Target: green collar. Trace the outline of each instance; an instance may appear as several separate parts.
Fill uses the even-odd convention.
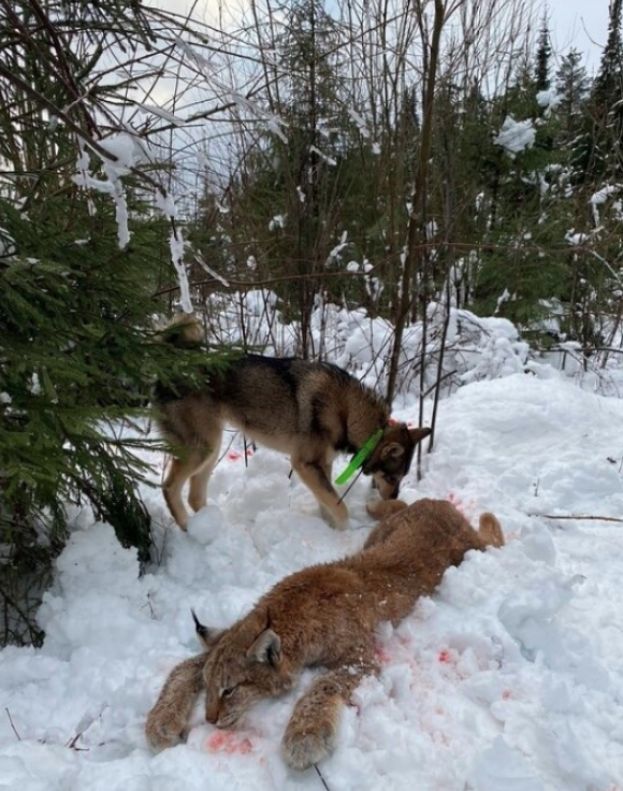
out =
[[[379,429],[365,441],[362,447],[353,457],[347,466],[334,481],[339,485],[346,483],[351,477],[364,463],[368,459],[375,449],[383,436],[383,428]]]

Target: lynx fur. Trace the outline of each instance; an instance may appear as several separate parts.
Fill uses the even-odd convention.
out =
[[[398,622],[410,612],[419,596],[433,593],[447,568],[459,565],[468,550],[504,545],[500,522],[490,513],[481,514],[478,532],[448,501],[422,499],[407,507],[400,503],[384,503],[374,510],[377,516],[393,510],[372,532],[361,551],[338,562],[308,567],[285,578],[261,598],[249,614],[224,631],[208,629],[196,621],[198,634],[207,650],[174,668],[146,722],[146,736],[153,747],[161,748],[177,743],[183,737],[196,696],[204,689],[206,720],[222,729],[236,726],[255,702],[291,690],[304,667],[320,666],[326,669],[296,703],[282,740],[285,763],[296,769],[305,769],[328,755],[333,750],[339,713],[364,676],[377,673],[374,639],[375,627],[382,621]]]

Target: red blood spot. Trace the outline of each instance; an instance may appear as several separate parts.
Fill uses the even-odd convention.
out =
[[[246,452],[246,456],[249,457],[253,456],[254,452],[252,448],[247,448]]]
[[[390,662],[392,657],[385,649],[383,646],[377,645],[375,648],[375,656],[377,660],[381,663],[386,664]]]
[[[447,500],[465,517],[465,506],[461,498],[456,495],[452,492],[450,492],[447,497]]]
[[[239,460],[242,456],[241,452],[231,450],[227,454],[227,458],[230,460],[234,461]]]
[[[505,689],[502,693],[502,698],[505,700],[512,698],[512,691],[507,689]]]
[[[398,424],[398,421],[395,419],[390,417],[388,420],[388,425],[390,426],[394,426]]]
[[[438,661],[442,663],[449,663],[451,662],[451,658],[450,654],[448,650],[444,649],[445,650],[440,651],[438,655]]]
[[[242,738],[232,732],[226,731],[216,731],[208,737],[205,743],[207,749],[212,752],[224,752],[230,754],[247,754],[251,752],[253,748],[252,742],[246,737]]]

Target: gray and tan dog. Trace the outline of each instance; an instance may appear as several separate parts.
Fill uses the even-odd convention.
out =
[[[188,503],[195,512],[206,504],[208,482],[218,458],[223,428],[228,424],[244,432],[245,436],[261,445],[289,454],[293,469],[314,494],[325,517],[334,527],[343,528],[348,520],[348,511],[332,484],[332,462],[337,452],[355,453],[380,430],[380,439],[363,465],[363,474],[372,475],[382,499],[397,498],[401,481],[409,469],[416,444],[430,433],[430,428],[409,429],[404,423],[389,425],[389,408],[384,400],[337,366],[323,362],[311,362],[294,358],[273,358],[256,355],[245,355],[232,361],[225,369],[208,375],[203,389],[181,394],[156,388],[156,418],[163,434],[171,445],[174,456],[164,482],[164,496],[174,519],[184,529],[189,517],[182,498],[183,485],[190,479]],[[179,345],[200,344],[200,327],[188,320],[170,340]]]

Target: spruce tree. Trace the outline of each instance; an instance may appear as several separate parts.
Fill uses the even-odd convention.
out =
[[[76,173],[87,168],[102,185],[106,178],[100,156],[85,154],[98,144],[98,116],[74,96],[98,98],[98,90],[90,81],[111,28],[124,33],[127,47],[143,45],[141,24],[133,2],[89,4],[64,1],[42,5],[19,3],[20,27],[2,51],[11,69],[0,84],[0,155],[12,176],[0,192],[0,545],[0,605],[5,612],[3,638],[17,642],[42,638],[32,621],[20,619],[32,603],[28,595],[43,590],[52,559],[65,542],[70,505],[90,506],[96,517],[113,525],[121,544],[137,546],[141,561],[150,558],[150,517],[138,493],[138,484],[152,478],[150,467],[135,454],[136,447],[157,447],[161,445],[123,427],[122,420],[145,413],[156,380],[174,389],[198,386],[210,358],[198,351],[174,349],[158,341],[153,318],[167,313],[167,302],[155,296],[164,272],[169,271],[168,225],[160,215],[156,216],[137,169],[122,179],[131,233],[127,243],[119,244],[118,210],[108,194],[87,192],[76,184]],[[58,123],[53,113],[65,113],[65,123]],[[114,96],[112,77],[105,90]]]
[[[551,45],[551,39],[547,15],[544,11],[541,28],[539,34],[537,51],[536,56],[535,87],[537,92],[545,91],[549,89],[551,84],[549,68],[549,64],[552,52]]]
[[[577,50],[572,48],[562,59],[556,75],[556,90],[558,98],[557,107],[557,114],[560,120],[562,142],[568,143],[580,133],[584,103],[590,91],[590,79],[585,67],[582,62],[582,54]]]
[[[621,155],[621,147],[623,140],[623,44],[621,32],[623,0],[611,0],[609,14],[609,29],[607,42],[602,56],[600,68],[594,84],[589,108],[591,120],[580,155],[581,165],[588,177],[619,178],[623,169],[623,161]]]

